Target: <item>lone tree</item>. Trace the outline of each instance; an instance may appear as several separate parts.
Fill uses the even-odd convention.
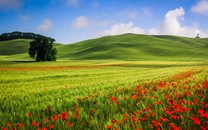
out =
[[[39,36],[41,35],[37,36],[31,43],[30,41],[30,46],[28,50],[28,52],[30,56],[31,57],[37,61],[56,61],[56,56],[57,52],[56,48],[53,47],[53,42],[56,40],[52,39],[49,39],[43,36]]]

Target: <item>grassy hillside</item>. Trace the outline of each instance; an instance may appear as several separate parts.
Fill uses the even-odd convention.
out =
[[[0,42],[0,60],[31,60],[31,59],[28,54],[29,43],[33,40],[23,39],[15,39],[17,40],[1,41]],[[54,43],[55,48],[56,47],[62,44],[58,43]]]
[[[24,53],[28,50],[29,44],[29,42],[32,40],[20,39],[15,39],[17,40],[2,41],[0,41],[0,55],[12,55],[17,54]]]
[[[59,58],[62,59],[107,59],[130,60],[182,60],[186,59],[186,60],[190,59],[194,60],[201,59],[205,59],[208,55],[208,43],[207,39],[201,39],[189,38],[170,36],[151,36],[147,35],[129,34],[123,34],[125,35],[112,36],[108,36],[96,39],[89,40],[80,42],[75,44],[70,44],[57,47],[59,54]]]
[[[64,44],[66,45],[55,44],[58,51],[58,60],[75,60],[73,59],[80,60],[115,60],[202,60],[207,59],[208,55],[208,40],[201,38],[200,39],[180,37],[176,36],[155,36],[132,34],[122,34],[124,35],[112,36],[107,36],[95,39],[88,40],[72,44]],[[1,41],[0,44],[4,48],[0,50],[0,55],[7,55],[3,57],[1,56],[0,59],[29,59],[27,52],[28,46],[28,41],[26,40],[20,44],[21,40],[13,40],[2,43]],[[18,45],[22,45],[22,47],[17,47]],[[10,55],[14,53],[16,55]]]

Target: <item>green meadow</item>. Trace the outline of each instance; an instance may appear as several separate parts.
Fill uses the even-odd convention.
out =
[[[29,58],[27,51],[30,40],[25,40],[19,39],[0,43],[0,125],[3,130],[12,128],[33,130],[38,129],[102,129],[165,129],[206,129],[208,125],[207,119],[208,115],[207,111],[208,107],[207,101],[208,75],[208,39],[197,39],[173,36],[154,36],[130,34],[102,37],[101,38],[88,40],[73,44],[63,44],[55,43],[58,53],[58,61],[54,62],[35,62]]]

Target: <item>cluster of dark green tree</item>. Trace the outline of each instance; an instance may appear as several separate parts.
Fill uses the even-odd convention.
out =
[[[51,40],[46,37],[38,35],[31,43],[30,41],[30,48],[29,46],[28,52],[30,56],[31,57],[37,61],[56,61],[56,57],[57,51],[55,47],[53,47],[53,44],[54,40]]]
[[[16,39],[34,39],[38,37],[38,36],[42,36],[42,35],[28,32],[22,32],[17,31],[9,33],[4,33],[0,35],[0,41],[4,41]],[[45,37],[48,39],[51,41],[55,41],[55,40],[49,37]],[[43,36],[44,37],[46,36]]]

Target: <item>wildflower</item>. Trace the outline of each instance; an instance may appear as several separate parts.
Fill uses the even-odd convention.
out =
[[[36,126],[38,123],[39,122],[33,121],[32,124],[32,126]]]
[[[74,114],[74,115],[78,120],[79,116],[78,114]]]
[[[82,112],[81,111],[81,110],[77,108],[76,111],[78,113]]]
[[[186,111],[190,112],[190,109],[188,107],[184,107],[183,110]]]
[[[175,121],[177,118],[177,116],[173,115],[172,116],[172,117]]]
[[[66,125],[70,127],[74,126],[69,122],[66,122]]]
[[[33,115],[29,112],[28,115],[30,117]]]
[[[204,110],[199,110],[197,111],[200,115],[204,113]]]
[[[11,126],[11,122],[9,122],[8,121],[7,126]]]
[[[112,120],[113,125],[114,124],[117,124],[117,120]]]
[[[129,120],[129,118],[125,117],[124,119],[127,123]]]
[[[151,112],[150,115],[150,116],[154,117],[152,116],[155,116],[155,113]]]
[[[111,96],[110,97],[111,101],[116,102],[117,99],[115,97]]]
[[[83,121],[82,124],[83,125],[85,125],[87,123]]]
[[[17,127],[21,127],[24,128],[24,124],[20,124],[22,123],[14,125]]]
[[[200,125],[200,121],[197,117],[193,117],[191,118],[194,122],[195,123],[193,124]]]
[[[161,117],[160,116],[160,121],[163,122],[167,121],[166,120],[165,118]]]
[[[66,120],[67,116],[67,112],[62,112],[61,116],[62,118],[62,120]]]
[[[179,130],[179,127],[178,127],[173,123],[170,124],[171,130]]]
[[[58,120],[58,116],[57,115],[53,115],[53,117],[54,121]]]
[[[95,105],[99,102],[96,101],[92,103],[94,104]]]
[[[157,127],[161,126],[162,125],[158,122],[154,120],[152,120],[152,124]]]
[[[49,126],[50,129],[54,129],[54,126],[52,125]]]
[[[112,126],[108,126],[108,129],[111,130],[112,128]]]
[[[1,130],[8,130],[4,127],[2,127]]]

